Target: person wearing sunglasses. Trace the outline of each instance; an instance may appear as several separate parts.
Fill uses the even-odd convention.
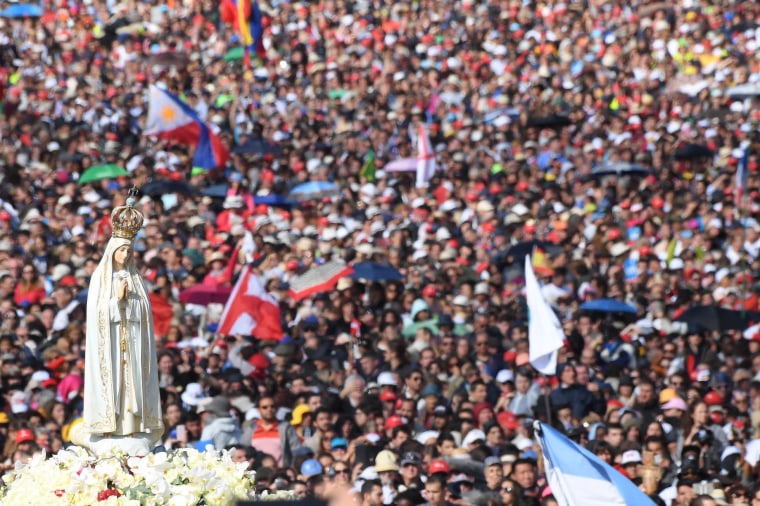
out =
[[[334,483],[344,484],[344,485],[349,483],[350,471],[348,466],[345,461],[337,460],[330,469],[329,474]]]
[[[756,485],[753,490],[751,496],[750,506],[760,506],[760,485]]]
[[[519,485],[514,481],[510,479],[502,480],[499,492],[500,499],[503,506],[513,506],[517,503],[517,498],[519,495]]]
[[[726,494],[729,504],[734,505],[743,505],[748,503],[750,495],[748,489],[741,485],[734,485],[736,486],[729,487]]]
[[[258,450],[273,456],[281,465],[288,466],[292,463],[295,451],[302,444],[294,428],[287,421],[279,422],[276,416],[277,408],[273,398],[269,396],[264,396],[259,399],[257,409],[260,415],[260,419],[254,419],[246,428],[241,439],[244,444],[249,444]]]

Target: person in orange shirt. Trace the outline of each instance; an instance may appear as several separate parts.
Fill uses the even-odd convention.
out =
[[[250,441],[250,445],[260,451],[274,457],[280,466],[288,467],[292,464],[295,451],[301,444],[299,437],[294,428],[286,421],[278,422],[276,415],[276,406],[272,397],[264,396],[259,400],[258,409],[260,420],[253,419],[245,429],[240,442],[245,443]]]

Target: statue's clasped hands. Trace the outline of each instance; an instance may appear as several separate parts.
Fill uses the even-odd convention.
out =
[[[118,292],[117,291],[118,297],[119,299],[124,300],[127,298],[128,288],[127,280],[125,279],[121,279],[119,283]]]

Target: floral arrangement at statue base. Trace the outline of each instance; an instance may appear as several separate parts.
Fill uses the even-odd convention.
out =
[[[28,464],[3,476],[4,485],[0,490],[0,504],[7,506],[36,504],[43,505],[92,505],[96,504],[142,506],[162,505],[171,506],[227,506],[245,500],[291,499],[288,492],[266,495],[256,495],[254,489],[255,472],[247,470],[247,463],[234,463],[229,452],[200,452],[194,449],[184,449],[152,454],[142,457],[132,457],[120,454],[99,458],[92,456],[81,447],[70,447],[48,458],[41,454],[34,456]]]

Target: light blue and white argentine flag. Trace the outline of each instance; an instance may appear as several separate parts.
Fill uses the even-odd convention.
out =
[[[564,436],[557,430],[543,423],[536,421],[534,425],[537,440],[542,449],[547,479],[553,495],[561,506],[655,506],[654,502],[635,485],[631,480],[584,448]]]

